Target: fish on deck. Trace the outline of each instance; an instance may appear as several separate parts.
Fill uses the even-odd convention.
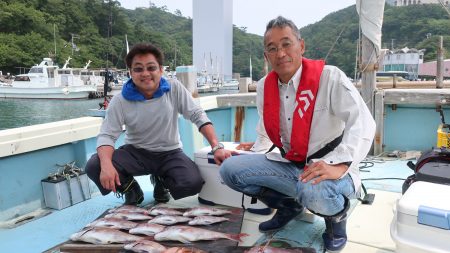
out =
[[[108,210],[108,213],[125,212],[139,213],[148,215],[150,211],[144,208],[139,207],[131,205],[123,205],[116,208],[111,208],[113,209]]]
[[[153,219],[153,217],[146,214],[134,212],[124,211],[119,211],[121,212],[116,212],[105,215],[105,218],[116,218],[128,220],[132,221],[145,220],[149,220]]]
[[[163,225],[174,225],[172,224],[187,222],[191,220],[191,218],[181,216],[169,215],[160,215],[149,221],[148,223],[153,223]]]
[[[154,216],[163,215],[171,215],[180,216],[183,214],[182,212],[172,208],[157,206],[156,206],[149,210],[149,214]]]
[[[247,253],[302,253],[305,252],[300,249],[289,249],[279,248],[268,246],[256,246],[251,248],[247,251],[244,252]]]
[[[190,225],[209,225],[222,222],[230,220],[229,219],[229,218],[213,216],[197,216],[192,220],[187,223]]]
[[[189,217],[196,216],[219,216],[232,213],[231,211],[225,209],[221,209],[206,207],[194,207],[196,208],[192,208],[183,213],[183,216]]]
[[[142,234],[146,235],[151,236],[164,230],[166,227],[162,225],[149,223],[140,223],[135,227],[129,230],[129,233],[132,234]]]
[[[208,252],[192,247],[172,247],[163,252],[164,253],[206,253]]]
[[[118,218],[101,218],[99,219],[87,224],[86,227],[102,227],[120,229],[128,230],[137,226],[138,224],[134,222]]]
[[[127,243],[135,241],[142,240],[142,238],[138,236],[127,234],[129,233],[122,232],[118,230],[110,228],[91,227],[82,230],[82,231],[73,234],[69,237],[73,241],[81,241],[90,243],[95,244],[102,244],[123,243]]]
[[[167,228],[161,232],[156,234],[153,238],[157,241],[179,241],[183,243],[188,243],[196,241],[205,240],[209,240],[226,239],[241,242],[241,237],[249,235],[247,234],[228,234],[209,230],[195,227],[185,226],[172,226]]]
[[[141,253],[161,253],[166,252],[167,248],[164,246],[156,242],[152,241],[145,240],[141,240],[136,242],[130,243],[124,245],[124,249],[134,252]]]

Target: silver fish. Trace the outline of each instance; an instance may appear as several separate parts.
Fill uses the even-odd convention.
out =
[[[164,230],[165,228],[165,226],[157,224],[147,223],[140,223],[135,227],[129,230],[129,233],[132,234],[142,234],[151,236]]]
[[[232,213],[231,211],[223,209],[212,208],[206,207],[197,207],[195,208],[190,209],[182,214],[184,215],[182,216],[189,216],[187,217],[194,216],[206,216],[204,215],[213,216],[218,216]]]
[[[157,206],[151,209],[150,208],[149,214],[154,216],[163,215],[177,215],[181,216],[183,213],[177,210],[171,208],[165,207],[159,207]]]
[[[289,249],[277,248],[269,246],[256,246],[251,248],[247,251],[244,252],[247,253],[302,253],[303,251],[299,249]]]
[[[195,227],[185,226],[172,226],[167,228],[161,232],[156,234],[153,238],[157,241],[179,241],[183,243],[189,243],[194,241],[205,240],[227,239],[235,241],[241,242],[240,238],[244,236],[248,236],[248,234],[229,234],[208,230]]]
[[[164,225],[172,225],[178,223],[187,222],[191,220],[190,218],[181,216],[167,215],[160,215],[149,221],[148,223],[152,223]]]
[[[128,220],[149,220],[153,218],[154,217],[145,214],[132,212],[120,211],[121,212],[116,212],[105,215],[105,218],[116,218]]]
[[[207,253],[207,252],[196,248],[190,247],[172,247],[163,252],[164,253]]]
[[[161,253],[166,251],[166,247],[156,242],[144,240],[143,240],[124,245],[124,249],[139,253]]]
[[[119,206],[119,207],[108,210],[109,213],[121,212],[126,211],[124,212],[129,212],[145,214],[149,215],[149,211],[146,209],[131,205],[122,205],[124,206]]]
[[[94,244],[101,244],[122,243],[126,243],[139,240],[142,240],[142,238],[137,236],[128,234],[115,229],[109,228],[86,228],[79,232],[73,234],[69,237],[73,241],[82,241]]]
[[[208,225],[225,221],[228,221],[229,219],[230,218],[211,216],[197,216],[192,220],[187,223],[190,225]]]
[[[94,221],[86,225],[86,227],[104,227],[111,228],[128,230],[136,226],[138,224],[137,223],[117,218],[101,218],[99,219]]]

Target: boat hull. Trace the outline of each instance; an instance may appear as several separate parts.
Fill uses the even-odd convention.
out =
[[[8,87],[0,87],[0,98],[20,98],[43,99],[83,99],[88,98],[90,94],[96,92],[96,88],[88,86],[73,87],[75,86],[61,87],[37,88],[26,88]]]

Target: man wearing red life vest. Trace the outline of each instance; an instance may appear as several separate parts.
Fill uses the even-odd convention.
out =
[[[243,143],[237,148],[263,153],[273,146],[278,147],[264,154],[234,156],[225,160],[220,171],[223,180],[229,187],[250,196],[255,197],[277,211],[271,220],[261,223],[258,228],[262,232],[269,232],[279,230],[306,208],[325,219],[326,232],[322,235],[326,249],[330,251],[340,251],[347,244],[346,219],[349,206],[349,199],[359,197],[361,182],[359,175],[358,163],[364,159],[370,149],[375,131],[375,123],[365,103],[357,90],[342,71],[336,67],[325,65],[323,61],[306,59],[302,57],[305,50],[305,45],[295,24],[284,17],[278,17],[268,23],[264,37],[265,56],[271,65],[272,71],[257,83],[257,106],[260,118],[257,128],[257,138],[255,143]]]

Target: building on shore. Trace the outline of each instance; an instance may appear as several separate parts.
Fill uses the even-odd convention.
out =
[[[210,75],[220,75],[220,79],[231,79],[232,75],[232,58],[233,54],[232,50],[233,40],[233,25],[232,21],[233,1],[229,0],[193,0],[193,63],[198,72],[204,72]]]
[[[437,61],[429,61],[431,62],[426,62],[419,65],[419,77],[430,78],[434,79],[435,77],[436,79],[437,67]],[[443,61],[443,75],[444,79],[449,79],[450,77],[450,59],[447,59]]]
[[[404,71],[408,72],[408,80],[418,80],[418,73],[419,65],[423,63],[423,59],[425,51],[425,49],[411,49],[406,47],[401,49],[387,50],[380,64],[380,69],[384,71]]]
[[[386,0],[387,3],[394,6],[403,6],[414,5],[433,4],[440,4],[440,1],[438,0]],[[446,0],[442,1],[447,7],[448,5],[449,7],[450,1]]]

